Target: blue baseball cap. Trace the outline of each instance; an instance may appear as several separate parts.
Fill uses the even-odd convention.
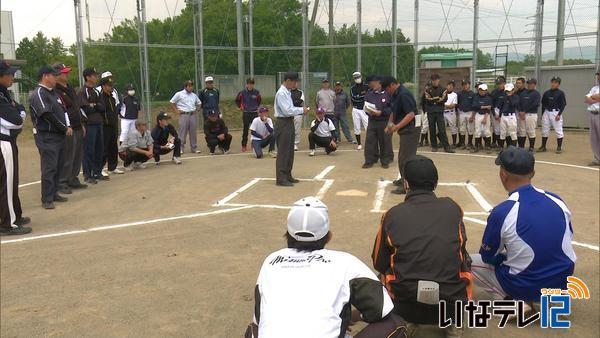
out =
[[[514,174],[521,175],[526,175],[531,173],[534,171],[535,159],[532,153],[522,148],[518,148],[513,146],[510,146],[505,150],[499,153],[495,161],[495,164],[500,166],[509,172]]]

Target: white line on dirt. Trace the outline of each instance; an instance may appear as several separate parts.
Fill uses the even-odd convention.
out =
[[[492,210],[493,208],[489,202],[488,202],[474,185],[470,183],[469,183],[465,185],[467,189],[471,194],[473,197],[482,208],[484,211],[488,212]]]
[[[383,200],[385,196],[386,188],[392,182],[387,180],[379,180],[378,183],[377,191],[375,195],[374,203],[371,212],[375,213],[379,213],[383,211],[381,208],[383,203]]]
[[[251,208],[254,206],[242,206],[226,209],[221,209],[177,216],[152,219],[119,224],[93,227],[88,229],[77,230],[50,234],[26,237],[10,240],[5,240],[0,242],[1,244],[5,244],[29,241],[34,240],[66,236],[77,234],[85,233],[108,230],[133,226],[149,224],[168,221],[201,217],[227,213]]]
[[[332,165],[325,168],[325,169],[314,177],[315,178],[313,179],[320,180],[324,179],[327,174],[335,168],[335,167],[336,166]]]
[[[26,183],[19,185],[19,188],[27,187],[28,186],[38,184],[42,182],[40,181],[36,181],[32,182]]]
[[[571,241],[572,245],[573,245],[589,249],[596,251],[600,251],[600,250],[599,246],[580,242],[576,241]],[[470,217],[463,217],[464,220],[468,221],[485,226],[488,223],[485,221],[483,221],[479,219]]]
[[[316,197],[316,198],[321,200],[334,182],[334,180],[332,179],[326,179],[320,190],[317,192]]]
[[[281,209],[291,209],[291,206],[276,205],[266,204],[255,204],[235,203],[227,203],[219,206],[223,206],[238,207],[245,206],[255,208],[262,208]]]
[[[244,191],[248,189],[255,184],[261,180],[260,178],[254,178],[249,182],[232,193],[224,198],[220,200],[215,204],[217,205],[221,205],[226,203],[234,198]]]

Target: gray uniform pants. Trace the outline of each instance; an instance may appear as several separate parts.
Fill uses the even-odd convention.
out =
[[[58,189],[59,180],[63,162],[63,149],[65,145],[65,135],[47,132],[38,132],[35,136],[35,142],[40,154],[41,174],[41,192],[42,202],[53,202]]]
[[[382,164],[389,164],[393,161],[394,157],[392,142],[392,135],[384,133],[388,120],[369,120],[366,137],[364,155],[366,164],[373,164],[380,160]]]
[[[600,113],[594,113],[596,114],[590,112],[590,141],[595,161],[600,163]]]
[[[415,127],[414,125],[410,125],[397,132],[400,137],[400,144],[399,148],[398,161],[399,171],[401,175],[402,179],[404,179],[404,166],[408,159],[416,155],[418,145],[421,131],[421,127]]]
[[[191,151],[195,152],[197,148],[197,115],[194,111],[194,113],[188,114],[190,113],[180,114],[179,119],[179,137],[181,140],[181,150],[183,151],[185,147],[187,135],[189,134],[190,143]]]
[[[66,136],[65,141],[65,146],[63,152],[64,164],[63,162],[60,179],[60,187],[79,185],[80,183],[78,178],[82,163],[83,151],[83,129],[73,130],[73,136]]]
[[[278,152],[276,162],[276,182],[284,182],[290,180],[292,177],[292,171],[294,159],[294,140],[295,138],[294,117],[285,118],[279,117],[275,120],[274,130],[276,137],[277,150]]]

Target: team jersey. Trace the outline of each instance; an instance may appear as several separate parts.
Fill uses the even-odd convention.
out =
[[[315,133],[315,135],[319,136],[320,137],[330,137],[332,136],[332,132],[336,129],[334,124],[332,120],[324,116],[324,118],[322,121],[317,121],[319,120],[315,119],[311,122],[311,131]]]
[[[266,258],[259,274],[255,291],[255,309],[254,322],[259,326],[258,335],[262,338],[336,338],[344,336],[350,320],[352,306],[357,308],[366,322],[379,321],[392,311],[393,304],[386,290],[370,269],[357,258],[347,253],[325,249],[308,252],[302,252],[294,249],[286,248],[273,253]]]
[[[566,278],[573,273],[576,256],[571,243],[573,236],[571,221],[571,213],[564,202],[557,195],[537,188],[532,185],[525,185],[512,192],[506,200],[494,208],[488,218],[483,237],[480,253],[484,262],[496,265],[495,274],[504,291],[515,299],[526,300],[534,300],[539,299],[541,288],[566,288]]]
[[[447,99],[445,103],[445,105],[452,105],[450,104],[458,105],[458,96],[456,92],[448,92],[447,95]],[[449,108],[445,106],[445,112],[455,112],[456,110],[456,106],[453,108]]]

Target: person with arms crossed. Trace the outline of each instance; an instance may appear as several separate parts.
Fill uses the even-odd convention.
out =
[[[0,236],[11,235],[23,235],[31,232],[32,228],[23,226],[31,222],[31,218],[22,216],[22,210],[19,195],[19,172],[18,149],[16,140],[21,131],[26,115],[25,108],[12,99],[8,90],[13,84],[15,71],[16,72],[18,68],[12,66],[5,60],[0,60],[0,179],[2,186],[0,193]]]
[[[532,185],[535,162],[533,154],[522,148],[510,147],[499,154],[495,162],[500,167],[499,176],[503,187],[509,194],[508,199],[494,207],[487,219],[479,254],[472,254],[472,270],[475,284],[486,292],[491,299],[496,300],[508,299],[523,300],[532,306],[532,302],[539,301],[541,288],[567,289],[567,277],[573,274],[576,258],[571,242],[573,238],[573,230],[571,222],[571,213],[563,200],[555,194],[538,188]]]
[[[600,166],[600,69],[596,71],[596,85],[591,88],[589,92],[585,97],[585,101],[588,105],[588,109],[590,116],[590,142],[592,150],[595,159],[588,164],[591,166]]]
[[[440,76],[437,74],[431,74],[431,85],[428,90],[425,91],[425,106],[429,122],[431,147],[433,152],[438,152],[438,145],[437,138],[439,138],[444,151],[448,153],[454,153],[455,151],[451,149],[447,138],[445,122],[443,113],[445,104],[447,100],[447,93],[440,85]]]
[[[139,115],[141,108],[139,99],[135,95],[135,89],[133,84],[128,84],[126,88],[126,95],[123,99],[119,115],[120,119],[121,131],[119,138],[120,143],[124,142],[127,138],[130,131],[136,129],[135,122]]]
[[[130,131],[125,141],[121,143],[119,151],[119,157],[123,160],[125,169],[127,170],[142,169],[146,167],[144,163],[154,156],[153,151],[153,140],[148,130],[148,126],[146,121],[142,119],[135,119],[135,129]]]
[[[488,88],[486,84],[480,84],[478,87],[478,95],[475,96],[472,107],[473,115],[470,120],[474,122],[474,129],[475,145],[471,152],[472,153],[478,153],[482,148],[482,137],[485,143],[485,148],[486,152],[490,152],[491,141],[490,120],[492,118],[493,98],[488,93]]]
[[[182,135],[181,140],[181,152],[184,152],[187,135],[189,132],[190,149],[192,153],[202,153],[197,147],[197,115],[196,113],[202,102],[193,90],[193,83],[190,79],[184,82],[182,90],[175,93],[170,101],[172,108],[179,116],[179,134]]]
[[[165,155],[173,151],[172,163],[177,164],[182,164],[180,157],[181,155],[181,141],[175,128],[169,121],[172,118],[165,112],[160,112],[157,116],[156,120],[157,122],[156,126],[152,129],[151,134],[154,144],[154,148],[153,148],[155,164],[160,165],[160,156]]]
[[[420,97],[420,101],[418,106],[421,112],[417,118],[420,118],[421,122],[421,134],[420,138],[419,147],[423,147],[424,146],[428,147],[430,145],[428,135],[429,129],[429,125],[425,105],[426,101],[425,100],[425,92],[429,90],[430,83],[427,83],[424,87],[424,89]]]
[[[444,104],[444,119],[447,125],[450,129],[452,140],[452,148],[457,148],[457,136],[458,132],[457,121],[457,113],[456,108],[458,104],[458,96],[455,90],[455,83],[452,79],[447,83],[446,90],[446,96],[447,98]]]
[[[275,146],[274,127],[273,123],[268,113],[268,107],[262,106],[258,108],[259,116],[255,118],[250,126],[252,147],[255,153],[256,158],[259,159],[263,157],[263,148],[269,146],[268,155],[273,158],[277,156],[274,150]]]
[[[304,115],[308,113],[310,107],[298,107],[294,106],[291,95],[291,90],[296,87],[299,75],[295,72],[288,72],[284,74],[284,80],[277,92],[275,98],[274,105],[276,121],[275,124],[275,131],[278,154],[276,162],[276,185],[281,186],[292,186],[300,181],[292,177],[292,172],[294,160],[294,142],[295,136],[294,117],[300,115]]]
[[[103,155],[104,151],[101,108],[101,104],[99,100],[99,93],[95,88],[97,80],[97,73],[94,67],[84,69],[83,73],[84,85],[80,90],[78,95],[83,115],[83,121],[86,132],[84,137],[83,174],[85,182],[89,184],[97,184],[97,180],[104,180],[108,178],[101,174],[103,165]]]
[[[325,148],[327,155],[337,150],[337,145],[334,132],[335,128],[334,121],[330,120],[323,108],[319,107],[316,112],[315,119],[311,123],[311,130],[308,136],[310,152],[309,151],[309,156],[315,156],[316,145]]]
[[[294,129],[295,133],[294,140],[294,150],[298,152],[301,139],[301,134],[302,126],[304,118],[304,115],[295,115],[294,118]],[[303,91],[299,89],[297,82],[291,90],[291,96],[294,107],[298,107],[303,108],[304,106],[305,99]]]
[[[458,146],[463,150],[471,150],[473,146],[474,122],[470,120],[473,115],[473,101],[476,94],[471,89],[471,84],[469,80],[464,80],[461,82],[462,90],[458,94],[458,110],[459,142]],[[468,137],[467,141],[464,139]]]
[[[529,137],[529,151],[534,152],[535,148],[536,131],[538,115],[537,114],[539,108],[541,97],[539,93],[536,89],[537,82],[534,78],[527,80],[527,89],[524,90],[519,97],[521,110],[519,113],[519,118],[522,122],[518,126],[519,147],[524,148],[526,138]]]
[[[315,99],[316,107],[322,107],[325,111],[325,116],[332,121],[336,121],[335,112],[335,103],[336,95],[334,91],[330,87],[330,83],[328,79],[322,79],[321,89],[316,93]],[[337,131],[332,132],[338,141],[340,136]],[[334,122],[334,125],[337,125],[337,122]]]
[[[254,88],[255,82],[254,78],[248,78],[246,81],[246,88],[238,93],[236,97],[236,104],[241,111],[242,115],[243,130],[242,135],[242,152],[247,152],[247,145],[249,130],[251,124],[257,116],[257,112],[262,100],[260,93],[257,89]]]
[[[341,142],[341,133],[339,130],[343,131],[343,133],[349,143],[356,143],[353,139],[348,124],[346,115],[347,111],[350,106],[350,99],[348,95],[343,90],[341,82],[337,81],[335,84],[335,93],[336,95],[334,103],[334,107],[335,119],[334,121],[337,132],[338,138],[339,136],[338,142]]]
[[[515,146],[517,137],[517,120],[516,115],[520,108],[520,101],[519,96],[514,93],[514,85],[510,83],[504,86],[506,94],[502,98],[497,104],[498,111],[501,117],[500,124],[500,134],[498,142],[499,151],[502,151],[506,139],[507,146]]]
[[[214,111],[218,112],[221,118],[221,113],[219,109],[220,98],[220,94],[219,90],[214,87],[214,78],[211,76],[207,76],[205,79],[205,88],[201,90],[198,94],[199,99],[202,103],[202,107],[204,122],[208,119],[208,114]]]
[[[506,95],[505,90],[506,80],[504,76],[500,76],[496,78],[495,83],[496,87],[490,94],[493,100],[493,110],[491,113],[492,138],[491,145],[492,148],[497,148],[500,134],[501,122],[502,115],[501,115],[499,107],[500,102],[504,101]]]
[[[390,97],[381,86],[381,79],[377,76],[372,75],[366,78],[370,88],[365,97],[365,110],[369,116],[369,120],[365,144],[364,156],[365,161],[361,168],[366,169],[370,168],[379,160],[383,169],[387,169],[394,158],[392,142],[392,135],[385,132],[391,114]]]
[[[369,89],[368,85],[363,83],[361,72],[354,72],[352,76],[354,83],[351,87],[350,90],[352,106],[352,115],[354,132],[357,144],[357,150],[362,150],[361,135],[361,126],[366,131],[368,127],[368,116],[364,110],[364,97]]]
[[[566,97],[563,91],[559,89],[561,82],[561,78],[556,76],[551,79],[551,89],[544,92],[541,102],[543,114],[542,117],[542,144],[538,151],[539,152],[545,152],[548,138],[550,132],[550,128],[554,129],[557,139],[557,146],[556,153],[558,154],[562,153],[562,147],[564,135],[563,132],[563,120],[562,115],[566,106]]]
[[[103,164],[107,165],[106,171],[103,170],[102,176],[108,178],[108,174],[122,174],[125,172],[117,168],[118,162],[118,116],[119,106],[113,95],[114,94],[112,77],[105,77],[100,80],[100,86],[102,89],[99,96],[100,105],[98,106],[101,111],[103,122],[104,152]]]

